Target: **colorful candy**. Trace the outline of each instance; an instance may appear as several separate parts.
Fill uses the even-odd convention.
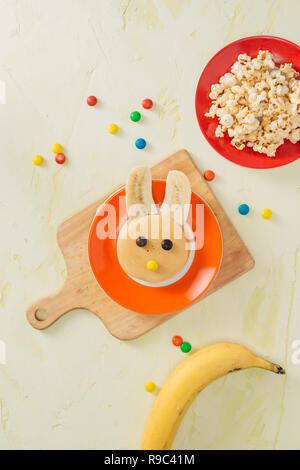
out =
[[[137,149],[144,149],[146,147],[146,143],[145,139],[141,138],[140,138],[136,140],[135,145]]]
[[[151,109],[153,106],[153,101],[150,99],[144,99],[142,103],[143,108],[146,109]]]
[[[171,250],[173,246],[173,242],[172,241],[168,239],[164,239],[161,243],[162,248],[167,251]]]
[[[142,247],[146,246],[147,242],[147,238],[143,237],[144,236],[139,236],[136,240],[136,242],[137,246]]]
[[[273,214],[271,209],[265,208],[267,209],[264,209],[261,213],[262,218],[267,219],[271,219]]]
[[[207,181],[211,181],[215,179],[215,173],[211,170],[207,170],[206,172],[205,170],[204,177]]]
[[[192,348],[191,344],[187,342],[183,342],[180,347],[182,352],[184,353],[188,353],[190,352]]]
[[[34,165],[39,166],[41,166],[43,164],[44,158],[40,155],[36,155],[35,157],[34,155],[33,161]]]
[[[141,115],[140,112],[136,111],[134,111],[130,114],[130,118],[133,122],[137,122],[141,119]]]
[[[250,209],[248,205],[246,204],[241,204],[238,209],[239,213],[242,215],[247,215],[249,213]]]
[[[152,382],[147,382],[145,385],[145,390],[150,393],[153,393],[155,391],[156,387],[156,385]]]
[[[54,154],[58,154],[62,153],[63,149],[63,147],[59,144],[57,143],[52,146],[52,151]]]
[[[56,163],[60,164],[64,164],[66,160],[66,158],[64,154],[60,153],[61,154],[57,154],[55,158],[56,162]]]
[[[149,260],[151,261],[148,261],[146,265],[148,270],[152,271],[154,271],[152,272],[157,271],[158,267],[158,263],[154,260]]]
[[[117,134],[119,129],[119,128],[116,124],[112,123],[108,126],[108,128],[107,129],[110,134]]]
[[[173,335],[172,341],[173,345],[177,347],[179,347],[183,344],[183,340],[181,336],[176,336],[178,335],[174,336]]]
[[[89,96],[87,99],[87,104],[92,107],[96,106],[97,102],[98,104],[98,99],[94,96]]]

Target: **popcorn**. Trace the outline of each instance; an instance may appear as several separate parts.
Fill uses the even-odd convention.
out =
[[[283,96],[287,94],[288,94],[289,90],[289,87],[285,85],[278,85],[276,88],[276,92],[278,96]]]
[[[224,137],[224,133],[222,129],[222,126],[220,125],[219,124],[215,132],[216,137]]]
[[[228,128],[229,128],[233,125],[234,119],[232,115],[228,114],[224,114],[220,119],[220,124],[225,127]]]
[[[211,86],[211,92],[209,96],[212,100],[218,99],[217,98],[224,90],[224,86],[221,84],[216,84]]]
[[[298,142],[300,139],[300,129],[299,128],[292,131],[289,139],[293,144]]]
[[[219,124],[215,132],[216,137],[223,138],[226,131],[231,139],[231,144],[238,149],[243,150],[245,146],[253,148],[253,150],[271,157],[275,156],[277,148],[284,143],[285,138],[296,144],[300,139],[300,80],[295,79],[300,75],[293,69],[292,64],[283,64],[276,68],[273,57],[269,51],[259,51],[257,57],[252,59],[246,54],[240,54],[237,61],[231,66],[231,73],[226,73],[220,78],[219,83],[213,84],[209,95],[212,100],[212,105],[209,112],[204,115],[211,118],[217,117]]]
[[[235,86],[237,82],[237,80],[234,75],[230,73],[226,73],[223,77],[220,78],[220,83],[226,88]]]

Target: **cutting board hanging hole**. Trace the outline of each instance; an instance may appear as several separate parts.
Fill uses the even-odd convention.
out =
[[[36,320],[41,321],[45,321],[47,318],[47,314],[45,310],[43,309],[39,309],[35,312],[35,316]]]

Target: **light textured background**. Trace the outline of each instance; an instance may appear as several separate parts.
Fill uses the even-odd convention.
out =
[[[195,88],[202,69],[213,54],[227,43],[244,36],[259,34],[277,35],[299,43],[300,4],[298,0],[63,0],[0,0],[0,79],[7,83],[7,105],[0,105],[0,337],[7,345],[7,365],[0,366],[0,449],[117,449],[138,448],[146,419],[155,397],[144,392],[144,383],[150,379],[161,386],[169,373],[184,357],[170,342],[172,334],[181,334],[196,348],[218,341],[237,341],[249,346],[255,351],[288,367],[286,379],[260,371],[242,372],[216,382],[201,393],[186,415],[174,443],[176,449],[249,449],[300,448],[299,424],[300,366],[291,364],[292,342],[300,338],[299,247],[300,161],[276,170],[260,171],[238,167],[217,155],[204,140],[196,122],[194,107]],[[200,169],[214,168],[217,176],[211,186],[256,259],[256,269],[144,337],[129,343],[121,343],[109,335],[99,320],[89,312],[77,311],[64,317],[47,331],[37,332],[26,323],[25,310],[31,302],[58,289],[65,279],[65,265],[56,243],[56,228],[61,221],[122,183],[133,165],[153,164],[182,146],[190,151]],[[156,103],[155,109],[143,113],[143,122],[132,124],[127,115],[146,97],[151,97]],[[61,168],[52,161],[51,144],[61,142],[66,149],[68,164]],[[142,135],[150,144],[144,152],[134,149],[134,140]],[[92,110],[84,103],[90,93],[101,99],[100,106]],[[242,202],[250,203],[251,213],[246,218],[237,214],[237,206]],[[115,137],[106,133],[109,122],[119,123],[122,132]],[[32,156],[38,153],[44,155],[47,163],[41,168],[33,167]],[[263,207],[271,207],[275,214],[271,221],[264,221],[259,214]]]

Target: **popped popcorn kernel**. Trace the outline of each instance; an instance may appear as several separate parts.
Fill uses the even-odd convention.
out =
[[[292,64],[282,64],[277,68],[272,55],[268,50],[259,51],[258,56],[252,59],[248,54],[240,54],[237,61],[231,67],[231,72],[225,74],[220,78],[218,83],[212,85],[209,96],[212,100],[212,105],[209,112],[204,115],[211,118],[217,117],[219,124],[215,132],[216,137],[223,138],[226,131],[231,139],[231,144],[241,151],[245,146],[253,148],[253,150],[271,157],[275,157],[277,148],[283,144],[286,138],[294,144],[300,140],[300,80],[296,80],[300,73],[293,69]]]

